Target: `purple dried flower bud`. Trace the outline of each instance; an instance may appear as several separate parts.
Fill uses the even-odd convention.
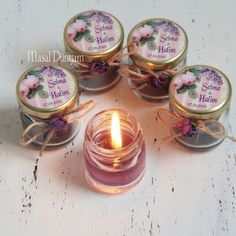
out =
[[[166,76],[163,74],[159,74],[159,78],[154,77],[156,76],[151,75],[147,77],[147,82],[150,86],[155,88],[159,88],[163,87],[164,88],[168,88],[170,83],[170,79]]]
[[[68,123],[67,120],[63,119],[65,118],[59,117],[55,117],[51,119],[50,120],[48,126],[51,130],[52,129],[56,131],[59,131],[67,127]]]
[[[187,118],[184,118],[176,124],[176,127],[183,136],[192,137],[192,136],[197,134],[197,130],[195,125],[191,120]]]
[[[109,67],[108,63],[107,63],[103,61],[96,61],[98,62],[94,62],[92,63],[90,68],[91,72],[94,72],[99,74],[104,75],[108,73]]]

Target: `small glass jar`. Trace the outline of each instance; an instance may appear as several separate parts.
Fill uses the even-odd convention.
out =
[[[177,141],[185,146],[199,150],[208,149],[215,146],[223,141],[227,133],[229,125],[229,107],[232,93],[230,81],[228,79],[222,72],[215,68],[204,65],[196,65],[187,67],[177,74],[172,80],[170,86],[170,110],[176,117],[178,121],[177,125],[171,127],[171,132],[174,137],[175,135]],[[222,127],[224,132],[220,135],[217,134],[222,132]]]
[[[157,18],[146,20],[136,25],[130,32],[128,38],[129,52],[135,51],[135,53],[131,54],[130,59],[133,61],[132,70],[136,73],[130,74],[129,84],[137,96],[147,101],[154,102],[165,100],[169,97],[169,84],[174,75],[185,66],[187,53],[188,43],[187,34],[181,26],[169,19]],[[142,79],[138,79],[136,72],[143,75]]]
[[[112,194],[113,193],[120,193],[128,190],[138,184],[138,183],[142,178],[144,174],[145,164],[145,144],[142,132],[142,130],[134,117],[125,111],[121,110],[117,110],[105,110],[95,115],[88,124],[85,133],[84,147],[85,169],[85,175],[89,185],[99,191]],[[111,119],[114,111],[119,113],[120,120],[120,124],[123,144],[121,148],[115,149],[111,148]]]
[[[47,131],[48,127],[57,121],[57,125],[65,125],[65,127],[56,130],[51,138],[47,143],[46,146],[58,146],[66,143],[73,139],[80,129],[80,122],[78,121],[66,124],[63,119],[58,118],[64,115],[75,107],[78,101],[78,87],[76,78],[67,70],[61,67],[53,65],[42,65],[38,66],[35,66],[25,71],[18,81],[16,88],[17,98],[18,99],[20,116],[24,130],[31,125],[34,124],[36,125],[30,129],[26,136],[27,140],[33,139],[37,134],[41,134],[32,142],[41,146],[45,144],[45,140],[49,131]]]
[[[66,50],[68,54],[75,55],[77,56],[78,60],[73,63],[70,67],[75,71],[79,79],[79,88],[88,92],[101,92],[109,89],[115,86],[120,81],[120,76],[118,72],[119,66],[109,64],[110,61],[121,49],[124,37],[124,33],[123,28],[119,20],[110,14],[102,11],[96,11],[92,10],[90,11],[82,12],[70,19],[64,30],[64,41]],[[113,62],[119,62],[119,58]]]

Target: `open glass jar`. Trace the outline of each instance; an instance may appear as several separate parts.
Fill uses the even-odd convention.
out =
[[[47,143],[47,146],[58,146],[66,143],[73,139],[80,129],[80,123],[77,121],[71,124],[67,123],[60,117],[74,108],[78,101],[78,87],[76,78],[67,70],[61,67],[53,65],[41,65],[39,66],[35,66],[25,71],[18,81],[16,88],[17,98],[18,99],[20,116],[24,130],[25,130],[30,126],[32,127],[26,135],[28,140],[26,143],[30,140],[35,144],[44,145],[50,127],[57,127],[53,135]]]
[[[129,85],[132,88],[136,95],[147,101],[156,102],[167,99],[169,95],[169,84],[174,75],[185,66],[187,53],[188,43],[187,35],[182,27],[176,23],[170,20],[161,18],[155,18],[146,20],[136,25],[129,34],[128,39],[129,51],[135,51],[135,53],[130,56],[133,62],[133,66],[131,67],[134,73],[130,73]]]
[[[76,73],[79,80],[79,88],[88,92],[100,92],[114,87],[120,81],[120,76],[118,72],[119,66],[114,64],[120,59],[116,55],[121,49],[124,37],[123,27],[117,18],[108,13],[101,11],[96,11],[92,10],[90,11],[82,12],[70,19],[64,30],[64,42],[67,53],[77,56],[77,60],[70,66]]]
[[[231,97],[231,85],[229,80],[222,72],[215,68],[203,65],[197,65],[193,66],[187,67],[176,75],[172,80],[170,86],[170,109],[178,122],[175,125],[171,127],[171,132],[178,142],[188,147],[201,150],[210,148],[222,142],[227,134],[229,123],[229,108]]]
[[[89,122],[85,132],[84,147],[85,169],[85,175],[90,186],[102,192],[109,193],[121,193],[135,186],[142,178],[144,174],[145,164],[145,144],[141,128],[133,116],[122,110],[113,109],[103,111],[95,115]],[[118,148],[113,148],[111,142],[111,125],[112,115],[115,112],[119,113],[120,120],[120,127],[122,142],[122,147]]]

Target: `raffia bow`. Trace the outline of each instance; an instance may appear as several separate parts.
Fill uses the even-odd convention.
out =
[[[178,69],[168,69],[159,71],[155,71],[148,69],[141,68],[133,64],[122,64],[121,67],[120,71],[119,71],[122,76],[127,78],[134,82],[144,82],[140,84],[135,86],[135,89],[141,90],[147,86],[150,86],[156,88],[160,87],[164,87],[168,88],[170,83],[171,78],[178,72]],[[139,47],[134,45],[138,45],[136,41],[132,41],[127,47],[131,46],[131,48],[135,48],[131,51],[130,52],[130,56],[136,53]]]
[[[93,100],[91,100],[83,104],[79,105],[70,111],[61,116],[54,117],[50,119],[46,126],[45,127],[45,122],[34,122],[27,127],[26,127],[21,136],[20,140],[20,144],[24,146],[26,146],[36,141],[42,135],[46,134],[46,136],[43,144],[40,150],[40,156],[42,156],[43,152],[47,145],[54,136],[56,132],[60,131],[66,128],[70,124],[71,124],[80,119],[88,113],[96,104]],[[32,137],[30,139],[26,137],[32,129],[37,127],[42,127],[42,131],[36,134]],[[80,114],[78,113],[82,111],[84,111],[84,113]],[[76,116],[72,117],[71,116],[72,114]]]
[[[178,137],[184,136],[191,137],[197,134],[198,130],[199,130],[209,135],[214,138],[227,138],[233,141],[234,142],[236,142],[236,138],[227,135],[225,128],[221,123],[216,120],[212,119],[208,120],[197,120],[193,122],[190,119],[179,116],[172,112],[166,109],[161,108],[157,110],[157,117],[158,119],[161,123],[169,128],[176,128],[178,132],[177,134],[166,137],[164,140],[168,140],[166,139],[172,140]],[[209,129],[209,125],[211,125],[218,128],[215,130]]]
[[[170,83],[171,78],[179,71],[176,69],[168,69],[160,71],[154,71],[149,69],[139,68],[138,66],[134,65],[123,65],[121,68],[120,73],[123,77],[127,77],[129,79],[133,82],[144,82],[134,87],[136,88],[135,89],[141,90],[147,86],[150,86],[156,88],[160,87],[164,87],[168,88]]]
[[[75,64],[80,67],[78,69],[74,69],[73,72],[80,77],[85,78],[94,78],[94,75],[106,75],[112,68],[125,66],[127,64],[122,63],[121,60],[123,57],[133,55],[136,51],[136,49],[133,50],[129,52],[125,52],[125,49],[129,47],[133,44],[133,42],[125,46],[113,56],[112,57],[105,61],[101,60],[102,61],[96,61],[89,63],[85,63],[77,61],[76,60]],[[61,61],[58,62],[61,64],[63,64],[63,66],[68,67],[68,64],[65,64]],[[73,68],[69,67],[70,71],[71,70]]]

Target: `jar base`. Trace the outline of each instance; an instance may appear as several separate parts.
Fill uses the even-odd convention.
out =
[[[156,96],[149,95],[145,93],[144,93],[140,90],[138,90],[136,85],[130,80],[128,80],[128,84],[130,88],[134,93],[136,96],[148,102],[158,103],[161,102],[166,102],[168,100],[169,96],[168,94],[164,95]]]
[[[175,140],[181,145],[189,149],[201,152],[202,151],[206,151],[210,150],[214,148],[220,144],[225,140],[223,139],[221,139],[212,144],[208,145],[203,145],[199,146],[187,143],[188,142],[184,142],[184,141],[177,138]]]
[[[98,192],[100,192],[108,194],[118,194],[129,191],[130,190],[134,188],[142,179],[145,171],[143,169],[143,172],[132,182],[126,185],[119,186],[115,186],[105,185],[95,180],[88,172],[89,171],[85,171],[85,178],[90,187],[94,190]]]
[[[79,132],[81,128],[81,123],[79,120],[77,123],[77,127],[76,125],[74,133],[69,137],[70,138],[64,140],[60,142],[51,142],[50,144],[50,142],[45,146],[48,147],[52,147],[52,148],[54,147],[61,146],[68,143],[74,139]],[[36,146],[40,146],[44,145],[44,143],[40,141],[34,141],[32,144]],[[29,139],[30,139],[32,138],[28,135],[25,136]]]
[[[100,77],[94,78],[90,78],[80,79],[79,84],[79,88],[84,91],[90,93],[97,93],[107,91],[111,89],[117,85],[121,79],[121,75],[118,75],[117,77],[113,79],[109,78],[98,78]],[[95,86],[91,86],[91,84],[93,85]]]

